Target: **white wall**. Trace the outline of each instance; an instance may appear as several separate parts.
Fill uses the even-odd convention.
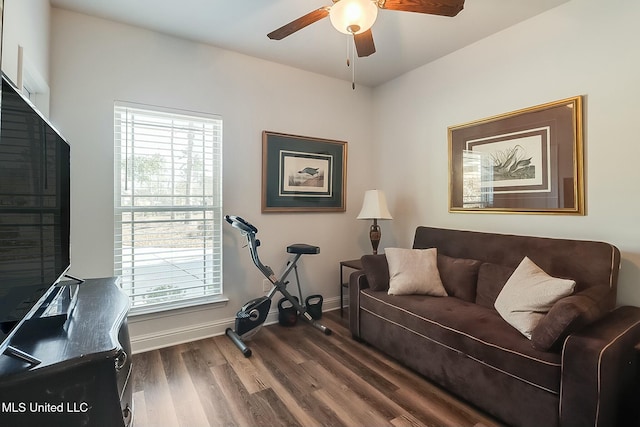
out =
[[[410,246],[416,225],[425,225],[484,231],[607,241],[619,247],[623,258],[619,281],[618,303],[640,306],[640,215],[639,178],[640,139],[638,135],[640,55],[636,44],[640,37],[640,3],[636,0],[618,0],[611,2],[596,0],[574,0],[431,63],[375,89],[374,94],[374,123],[382,124],[375,129],[376,164],[381,172],[379,186],[386,190],[394,220],[383,225],[388,231],[380,246]],[[448,213],[448,152],[447,127],[577,95],[586,95],[585,126],[586,216],[520,215]]]
[[[260,228],[258,236],[262,241],[261,258],[278,272],[288,258],[284,250],[288,244],[302,242],[321,246],[321,254],[303,257],[299,264],[306,294],[321,293],[329,303],[336,304],[339,293],[339,260],[358,258],[367,248],[367,223],[355,220],[369,177],[370,150],[372,101],[371,90],[361,86],[354,93],[348,83],[166,35],[54,8],[52,12],[52,45],[51,56],[52,120],[72,145],[72,273],[83,278],[113,275],[113,102],[118,100],[220,114],[224,121],[224,213],[242,216]],[[347,213],[261,214],[261,134],[263,130],[348,141]],[[240,234],[229,226],[224,227],[224,293],[230,300],[226,307],[189,310],[149,320],[129,319],[135,347],[139,349],[223,331],[243,303],[262,294],[262,276],[252,264]]]
[[[29,73],[32,80],[37,81],[40,97],[36,103],[41,112],[47,115],[49,110],[49,90],[48,86],[49,74],[49,43],[50,21],[50,9],[49,0],[4,0],[4,10],[2,46],[2,70],[14,84],[18,84],[19,80],[18,69],[22,69],[24,73]],[[18,45],[23,47],[23,58],[20,68],[18,62]],[[25,77],[22,73],[19,77]]]

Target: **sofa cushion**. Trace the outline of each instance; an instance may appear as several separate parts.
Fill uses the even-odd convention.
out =
[[[478,271],[483,262],[470,259],[455,258],[440,254],[437,254],[437,267],[443,285],[446,291],[449,296],[454,296],[469,302],[474,302],[476,297],[476,288],[478,276]],[[361,257],[362,264],[370,289],[378,291],[386,291],[389,287],[389,269],[387,260],[385,254],[378,254],[376,255],[365,255]]]
[[[479,269],[482,263],[481,261],[469,259],[455,258],[440,254],[437,254],[437,265],[441,280],[446,291],[449,296],[453,296],[468,302],[474,302],[476,298],[476,289]]]
[[[493,263],[482,263],[478,272],[478,280],[476,290],[476,304],[489,308],[494,309],[494,305],[498,295],[515,269],[513,268]]]
[[[385,248],[385,254],[387,259],[389,270],[389,285],[388,294],[393,295],[427,294],[434,296],[447,296],[440,277],[437,266],[437,251],[435,248],[422,250],[398,248]]]
[[[539,388],[558,394],[560,386],[561,364],[561,357],[559,353],[541,351],[533,348],[530,341],[504,321],[495,310],[450,297],[438,298],[421,295],[391,296],[386,293],[365,289],[360,292],[360,309],[415,333],[416,346],[423,340],[445,347],[478,361],[484,365]]]
[[[362,266],[370,288],[377,291],[387,291],[389,287],[389,270],[387,260],[385,254],[379,254],[377,255],[365,255],[361,257]]]
[[[575,285],[575,280],[557,278],[550,276],[527,257],[524,257],[520,264],[512,274],[496,299],[495,307],[498,312],[505,320],[530,340],[533,329],[551,308],[555,302],[573,292]]]
[[[559,350],[566,337],[602,317],[608,312],[599,306],[599,301],[601,301],[607,290],[601,287],[593,287],[576,294],[565,297],[556,302],[551,309],[540,321],[532,332],[531,340],[534,347],[541,350]]]

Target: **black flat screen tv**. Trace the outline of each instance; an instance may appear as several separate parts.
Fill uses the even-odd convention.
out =
[[[12,83],[2,76],[1,124],[0,131],[0,356],[8,350],[12,337],[23,323],[33,317],[45,300],[53,293],[55,286],[70,267],[69,237],[70,233],[70,147],[62,136],[16,88]]]

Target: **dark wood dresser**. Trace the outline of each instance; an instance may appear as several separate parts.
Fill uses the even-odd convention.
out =
[[[34,366],[13,357],[0,354],[0,426],[54,426],[127,427],[132,425],[133,414],[131,384],[130,379],[132,371],[130,338],[127,324],[128,298],[117,286],[117,278],[89,279],[79,286],[77,306],[71,317],[63,327],[53,329],[39,328],[37,319],[23,326],[12,341],[12,345],[36,357],[41,363]]]

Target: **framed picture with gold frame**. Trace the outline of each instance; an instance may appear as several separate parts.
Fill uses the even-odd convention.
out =
[[[563,214],[584,215],[584,194],[582,96],[576,96],[448,128],[449,156],[449,212],[518,213]]]
[[[346,186],[347,142],[263,131],[262,212],[345,212]]]

